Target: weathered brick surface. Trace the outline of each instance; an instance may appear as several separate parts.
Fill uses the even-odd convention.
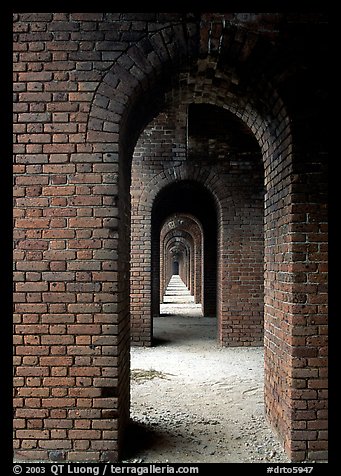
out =
[[[203,299],[219,317],[221,343],[244,345],[261,341],[264,300],[265,396],[267,417],[293,460],[324,460],[327,452],[327,272],[326,121],[326,19],[323,13],[15,13],[13,22],[14,170],[14,246],[15,407],[14,444],[17,459],[115,461],[120,457],[129,409],[129,313],[131,308],[134,336],[147,343],[150,337],[151,295],[151,268],[161,247],[147,248],[161,229],[160,210],[153,213],[153,201],[160,191],[161,204],[182,192],[180,182],[191,182],[194,194],[209,206],[207,214],[216,218],[209,240],[217,242],[205,273],[218,278],[205,286]],[[209,104],[232,114],[227,134],[210,113],[203,114],[209,135],[196,123],[197,105]],[[129,186],[135,170],[143,172],[143,158],[150,167],[134,183],[131,221]],[[133,284],[132,305],[129,286],[130,228],[132,233]],[[257,147],[247,157],[242,153],[253,141]],[[205,217],[197,214],[205,235]],[[214,285],[218,296],[213,303]]]

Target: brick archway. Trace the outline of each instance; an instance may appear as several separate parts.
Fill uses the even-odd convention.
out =
[[[265,240],[265,399],[268,419],[276,430],[292,460],[323,459],[326,447],[326,182],[324,140],[316,146],[319,131],[315,124],[323,126],[301,97],[307,99],[309,92],[304,91],[308,74],[315,78],[311,60],[319,50],[313,39],[314,54],[308,55],[306,73],[302,72],[292,44],[286,50],[286,42],[290,42],[290,27],[286,38],[279,33],[277,21],[262,14],[257,19],[239,19],[238,14],[176,14],[126,42],[121,37],[116,46],[98,40],[99,33],[112,29],[112,22],[117,21],[108,14],[37,14],[42,32],[27,30],[38,20],[22,13],[16,32],[20,108],[17,109],[16,301],[15,301],[16,337],[17,454],[29,459],[51,457],[51,451],[57,451],[57,458],[117,461],[123,445],[124,429],[129,416],[129,237],[130,236],[130,197],[128,196],[133,151],[139,135],[176,89],[180,96],[192,90],[193,102],[207,102],[227,109],[251,128],[263,154],[265,195],[264,240]],[[33,60],[26,59],[23,48],[39,37],[46,51],[34,44]],[[318,115],[321,109],[321,89],[316,89],[314,108]],[[38,420],[47,421],[45,429],[36,431],[28,425],[36,425]],[[272,27],[257,29],[258,21],[264,21],[263,15]],[[68,425],[60,432],[56,423],[63,417]],[[65,379],[62,391],[57,393],[56,380]],[[91,53],[83,39],[92,35]],[[39,405],[40,418],[33,416],[35,408],[26,405]],[[223,220],[219,234],[229,227]],[[85,427],[75,427],[79,419]],[[284,72],[278,62],[284,59]],[[228,193],[221,200],[229,203]]]
[[[188,179],[175,181],[171,179],[163,181],[158,179],[158,189],[153,188],[153,193],[149,194],[148,204],[144,205],[142,214],[145,220],[151,218],[150,238],[146,240],[148,244],[144,251],[144,259],[151,257],[152,271],[151,276],[144,281],[143,285],[148,291],[150,280],[152,284],[151,291],[146,302],[146,306],[139,309],[136,315],[132,315],[132,332],[134,337],[134,325],[138,324],[141,313],[145,316],[145,320],[151,320],[153,314],[157,315],[159,311],[160,279],[160,237],[161,227],[165,218],[169,215],[180,211],[183,216],[190,214],[194,215],[202,224],[202,264],[203,276],[202,295],[203,313],[208,317],[216,316],[217,268],[217,254],[216,250],[218,245],[217,204],[211,191],[199,180],[190,179],[192,171],[186,167],[180,168],[178,170],[179,175],[189,176]],[[205,219],[198,205],[199,204],[208,211],[210,217]],[[132,281],[132,299],[134,295],[134,291],[138,289]],[[132,242],[136,242],[135,230],[132,230]],[[151,301],[153,304],[152,313],[147,311]],[[135,261],[132,252],[132,271]],[[189,277],[187,285],[191,286]],[[197,204],[189,203],[190,199]],[[149,344],[148,340],[145,344]]]
[[[190,277],[185,283],[193,294],[195,303],[202,303],[203,271],[202,261],[203,259],[203,230],[202,225],[198,219],[191,215],[182,213],[172,215],[166,219],[161,228],[160,241],[160,302],[161,302],[167,285],[172,274],[173,270],[169,262],[167,263],[166,243],[174,236],[182,236],[183,233],[188,236],[193,244],[192,261],[193,263]]]
[[[310,349],[306,342],[294,336],[294,320],[279,321],[284,309],[294,316],[302,306],[299,296],[310,294],[307,286],[305,293],[297,291],[300,285],[287,286],[287,280],[280,270],[285,268],[295,282],[296,272],[290,262],[292,254],[297,246],[295,240],[288,246],[287,223],[286,216],[292,216],[292,206],[290,198],[283,202],[283,196],[291,197],[293,172],[295,168],[289,117],[282,100],[271,86],[256,75],[258,81],[251,86],[244,97],[232,94],[229,86],[234,79],[230,76],[224,84],[224,72],[220,77],[220,87],[212,90],[213,94],[209,102],[225,107],[248,125],[256,138],[262,151],[266,189],[265,204],[265,347],[265,394],[268,418],[279,434],[285,447],[293,459],[299,459],[308,452],[308,443],[296,444],[296,438],[305,438],[304,434],[292,436],[295,432],[292,427],[294,421],[288,409],[294,405],[300,406],[299,399],[289,389],[287,382],[292,382],[292,357],[297,352],[304,360],[305,351],[318,356],[319,351]],[[162,69],[161,56],[166,60],[166,70],[171,64],[171,70],[179,71],[186,66],[187,58],[196,58],[197,51],[193,43],[194,35],[184,40],[183,31],[180,27],[167,28],[156,33],[151,43],[155,45],[156,37],[159,48],[163,37],[161,55],[157,54],[157,68],[153,67],[147,56],[146,63],[141,57],[142,43],[137,45],[118,61],[118,69],[108,73],[109,91],[103,80],[103,89],[98,89],[94,104],[109,94],[111,99],[105,99],[104,113],[105,118],[99,128],[102,132],[95,132],[96,136],[108,142],[109,136],[104,131],[117,121],[109,119],[121,114],[122,118],[120,129],[120,145],[114,148],[119,160],[120,177],[129,163],[129,143],[125,140],[127,124],[135,124],[137,135],[143,126],[136,123],[135,116],[144,116],[138,113],[142,110],[148,111],[145,101],[136,100],[142,94],[147,98],[146,91],[153,91],[152,84],[156,85],[155,79]],[[282,341],[283,329],[288,333],[293,344],[289,352],[283,350],[286,344],[275,353],[276,341]],[[284,249],[288,260],[280,267],[275,257],[283,256]],[[120,91],[130,83],[134,85],[129,87],[129,96]],[[305,308],[305,313],[314,313],[314,305]],[[207,90],[204,75],[202,87],[203,96]],[[275,395],[280,395],[283,405],[279,407]],[[148,54],[155,59],[153,47]],[[204,97],[199,94],[197,101],[201,102]],[[211,59],[214,65],[216,60],[212,54]],[[117,86],[113,97],[113,85]],[[121,149],[123,143],[127,143],[127,147]],[[272,375],[278,376],[274,382]],[[88,132],[90,140],[93,133]],[[191,74],[185,73],[190,80]],[[148,121],[145,114],[144,124]],[[164,104],[163,95],[160,104]],[[93,108],[89,116],[93,116]],[[172,42],[171,38],[178,38]],[[134,116],[134,120],[128,118]]]

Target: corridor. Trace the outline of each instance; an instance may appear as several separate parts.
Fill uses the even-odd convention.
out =
[[[173,275],[170,280],[165,292],[162,303],[160,305],[160,317],[167,317],[172,316],[174,319],[176,315],[189,318],[203,316],[201,303],[195,304],[194,302],[194,298],[182,280],[179,275]],[[154,325],[158,320],[154,318]]]
[[[171,278],[165,292],[163,303],[168,304],[168,303],[179,304],[185,304],[194,303],[194,298],[191,294],[187,287],[179,275],[174,274]]]
[[[147,460],[263,461],[274,458],[282,461],[282,452],[270,443],[276,437],[292,462],[328,460],[328,161],[329,127],[327,107],[328,15],[324,13],[153,12],[137,13],[38,13],[18,12],[13,15],[13,91],[14,305],[8,317],[14,323],[14,397],[13,444],[16,459],[31,461],[118,462],[131,447],[125,431],[132,420],[158,436],[154,454],[136,452]]]
[[[263,392],[264,378],[263,370],[264,364],[263,347],[246,348],[240,347],[228,348],[219,346],[216,341],[216,319],[195,316],[190,309],[188,314],[178,308],[173,315],[154,318],[154,347],[131,347],[131,425],[129,431],[130,450],[124,457],[124,461],[134,462],[205,463],[285,462],[289,461],[276,437],[265,421]]]
[[[129,462],[204,462],[208,463],[249,462],[288,462],[287,458],[279,443],[265,422],[264,415],[263,387],[264,383],[263,366],[263,348],[222,348],[217,342],[217,318],[202,317],[201,304],[195,304],[193,297],[179,275],[173,275],[165,291],[160,316],[153,319],[153,347],[131,347],[131,416],[130,439],[132,446],[126,457]]]

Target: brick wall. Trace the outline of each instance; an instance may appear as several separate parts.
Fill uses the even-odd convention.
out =
[[[326,100],[327,22],[325,14],[155,13],[15,13],[13,26],[14,122],[14,285],[14,367],[14,446],[16,459],[117,461],[124,446],[124,433],[129,412],[129,311],[132,315],[133,335],[148,344],[150,336],[152,256],[158,253],[162,214],[157,209],[157,196],[166,205],[180,192],[187,196],[180,183],[190,184],[191,192],[209,207],[205,217],[194,209],[205,230],[204,218],[212,216],[216,255],[209,260],[217,268],[217,279],[203,287],[212,291],[202,298],[219,317],[221,343],[231,345],[260,342],[264,286],[265,401],[268,418],[293,461],[326,459],[327,437],[327,272],[326,161],[327,151]],[[233,116],[228,122],[249,145],[257,144],[245,157],[241,142],[224,136],[219,127],[214,137],[203,137],[198,124],[185,122],[198,114],[191,104],[209,104]],[[130,180],[139,166],[143,172],[142,156],[153,165],[141,179],[139,193],[132,191],[132,219],[130,223]],[[129,299],[130,228],[132,232],[131,258],[141,260],[137,270],[132,267],[133,283],[139,283],[138,305]],[[143,227],[137,249],[134,231]],[[212,164],[215,150],[225,157]],[[263,253],[265,265],[264,285],[261,279]],[[210,298],[215,285],[217,290],[216,303]],[[176,212],[169,204],[169,214]]]

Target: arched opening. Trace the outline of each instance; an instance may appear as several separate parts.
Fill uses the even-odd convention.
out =
[[[200,301],[203,316],[216,319],[217,315],[217,251],[218,247],[217,222],[217,214],[216,205],[213,197],[203,185],[193,180],[185,180],[171,183],[162,189],[156,197],[153,204],[151,225],[152,269],[152,299],[153,317],[160,316],[160,306],[165,289],[160,290],[160,286],[164,286],[170,277],[166,270],[163,270],[161,264],[165,262],[161,257],[161,250],[160,241],[164,224],[168,222],[172,227],[171,232],[165,235],[170,239],[168,243],[172,244],[172,237],[178,240],[178,246],[174,249],[181,257],[179,270],[182,280],[187,287],[194,300],[194,278],[196,278],[197,291],[196,296]],[[199,222],[202,228],[202,236],[197,237],[200,241],[196,243],[196,251],[193,236],[186,231],[186,220],[188,225],[196,226],[196,230],[201,236],[201,231],[198,224]],[[198,306],[193,306],[192,310],[197,316]],[[181,232],[181,237],[176,235],[177,227]],[[195,262],[195,253],[199,254]],[[185,313],[190,310],[185,307]],[[191,221],[188,217],[195,217]],[[182,313],[180,304],[180,314]]]
[[[197,275],[201,274],[203,290],[202,303],[203,315],[207,317],[216,317],[217,281],[217,246],[218,242],[217,227],[217,213],[215,201],[207,189],[202,185],[193,180],[175,181],[164,187],[156,197],[153,204],[151,225],[152,269],[152,299],[153,315],[158,315],[160,307],[160,256],[160,237],[162,226],[167,217],[186,214],[194,216],[202,226],[202,248],[201,263],[197,263]],[[184,261],[187,265],[186,273],[182,276],[187,286],[191,289],[190,261]],[[194,254],[194,245],[192,245],[192,254]]]
[[[198,66],[188,73],[189,64],[178,64],[174,74],[169,76],[175,81],[165,82],[163,91],[148,85],[149,91],[153,91],[153,101],[148,105],[149,95],[139,92],[140,84],[136,83],[137,101],[130,101],[122,121],[119,146],[120,170],[125,176],[120,183],[127,193],[126,185],[129,181],[130,154],[134,156],[133,164],[142,167],[145,161],[157,157],[148,151],[148,135],[160,133],[163,139],[161,157],[170,157],[174,164],[169,167],[164,165],[144,184],[139,180],[131,190],[132,204],[132,271],[130,312],[131,316],[131,335],[135,345],[152,345],[152,315],[158,311],[160,271],[154,268],[159,262],[159,246],[152,246],[157,242],[153,234],[157,228],[152,223],[159,214],[154,213],[163,190],[175,183],[198,182],[211,191],[217,203],[216,207],[218,246],[213,247],[211,253],[218,253],[219,259],[214,260],[218,275],[217,299],[215,303],[219,324],[219,339],[222,344],[232,346],[258,345],[262,342],[263,328],[262,324],[263,294],[262,265],[263,259],[262,232],[264,187],[263,168],[259,167],[260,149],[266,173],[282,166],[282,156],[275,153],[277,140],[283,140],[273,133],[281,119],[269,111],[272,121],[262,119],[264,105],[259,106],[257,95],[240,98],[230,87],[232,79],[221,70],[215,81],[211,81],[212,71],[198,60]],[[243,162],[243,153],[235,160],[234,149],[227,153],[231,180],[224,181],[218,172],[213,172],[209,160],[213,158],[201,155],[201,167],[187,161],[187,152],[196,138],[197,130],[188,128],[188,108],[191,103],[205,103],[223,108],[224,121],[246,124],[258,142],[256,160]],[[126,219],[130,210],[124,206],[124,200],[120,214],[121,235],[127,236]],[[169,113],[178,118],[175,128],[168,128]],[[274,108],[283,108],[279,99],[272,90]],[[242,186],[242,193],[232,193],[237,183]],[[281,125],[282,135],[289,135],[288,126]],[[234,173],[244,175],[241,181],[233,180]],[[164,199],[164,206],[169,208],[169,214],[174,211],[168,201]],[[257,259],[253,260],[251,249],[257,252]],[[250,184],[254,179],[257,183],[256,191]],[[222,142],[221,132],[214,139]],[[167,109],[171,104],[176,105],[172,112]],[[246,131],[237,126],[242,137]],[[191,203],[191,196],[187,196],[185,203]],[[215,165],[219,171],[219,160],[215,159]],[[251,308],[253,302],[257,303],[255,310]],[[264,84],[264,95],[269,87]],[[241,281],[239,273],[245,273]],[[196,85],[194,92],[192,87],[193,81]],[[241,235],[241,241],[234,238]],[[265,188],[269,189],[265,178]],[[126,268],[122,262],[122,272]],[[251,230],[257,230],[255,236]],[[248,131],[248,138],[252,137]]]
[[[225,346],[262,346],[263,332],[263,220],[264,180],[260,148],[250,128],[234,114],[219,105],[193,102],[193,96],[181,89],[182,102],[175,96],[151,122],[141,134],[135,148],[132,172],[132,273],[134,277],[131,283],[132,307],[131,305],[133,343],[150,345],[190,341],[193,336],[202,343],[208,339],[207,345],[211,346],[214,340]],[[160,237],[162,226],[167,217],[183,213],[194,215],[202,224],[204,248],[202,282],[203,316],[212,320],[205,328],[182,322],[167,326],[156,317],[160,312],[161,280],[160,257]],[[184,278],[191,287],[189,274],[190,260]],[[183,256],[189,256],[190,245],[182,249]],[[133,394],[133,408],[136,408],[136,394]],[[215,121],[220,125],[216,128],[212,127]],[[177,151],[174,160],[174,143]],[[135,267],[135,255],[139,263]],[[262,379],[256,384],[262,387]],[[154,171],[150,173],[149,165]]]
[[[203,282],[204,271],[203,266],[203,250],[204,240],[202,226],[200,222],[193,216],[184,214],[176,214],[167,218],[163,224],[161,229],[160,240],[160,300],[162,303],[165,290],[173,274],[179,275],[187,286],[194,299],[194,303],[200,303],[202,308]],[[184,261],[184,254],[179,247],[183,242],[189,249],[188,259]]]
[[[186,232],[174,229],[171,233],[166,234],[164,242],[161,241],[162,231],[161,229],[160,245],[160,316],[164,315],[165,309],[161,309],[163,304],[183,304],[187,302],[194,302],[193,285],[194,256],[194,246],[193,237]]]
[[[150,342],[157,356],[153,368],[161,371],[159,367],[163,361],[161,347],[167,347],[167,372],[171,375],[176,368],[177,357],[186,346],[193,349],[199,343],[196,353],[197,360],[201,361],[203,348],[209,354],[217,343],[233,346],[261,345],[263,332],[263,233],[263,170],[259,148],[249,129],[228,111],[210,104],[180,104],[176,101],[168,105],[146,128],[139,138],[134,155],[132,170],[132,249],[144,267],[143,281],[132,283],[133,305],[141,303],[142,286],[147,297],[145,312],[137,308],[132,317],[132,331],[136,341],[150,334]],[[176,254],[184,281],[193,289],[191,269],[194,244],[193,238],[185,227],[176,233],[176,224],[182,222],[184,216],[193,216],[202,225],[202,248],[203,316],[197,320],[183,316],[179,319],[160,317],[160,304],[171,267],[164,266],[167,256],[161,243],[166,236],[166,251],[172,251]],[[209,118],[212,123],[215,115],[220,127],[217,131],[211,130],[210,134],[219,154],[207,153],[206,148],[196,147],[196,155],[187,154],[201,136],[198,127],[195,135],[189,125],[189,112],[194,110],[199,124]],[[132,415],[136,422],[146,421],[141,414],[141,388],[133,384]],[[132,355],[133,371],[141,371],[141,365],[149,365],[142,358],[148,354],[133,348]],[[145,403],[151,411],[147,423],[158,414],[152,399],[145,395]],[[174,141],[182,156],[174,164]],[[136,277],[137,271],[132,258],[132,272]],[[263,387],[262,377],[256,384],[258,389]],[[171,404],[168,400],[168,413],[172,414]],[[162,406],[166,405],[167,397],[163,397]],[[144,334],[139,330],[143,321]],[[168,222],[169,228],[168,232],[163,231]],[[151,276],[147,271],[150,262]],[[205,135],[204,141],[212,140]],[[151,388],[149,395],[156,394]],[[219,399],[223,406],[224,399]]]

